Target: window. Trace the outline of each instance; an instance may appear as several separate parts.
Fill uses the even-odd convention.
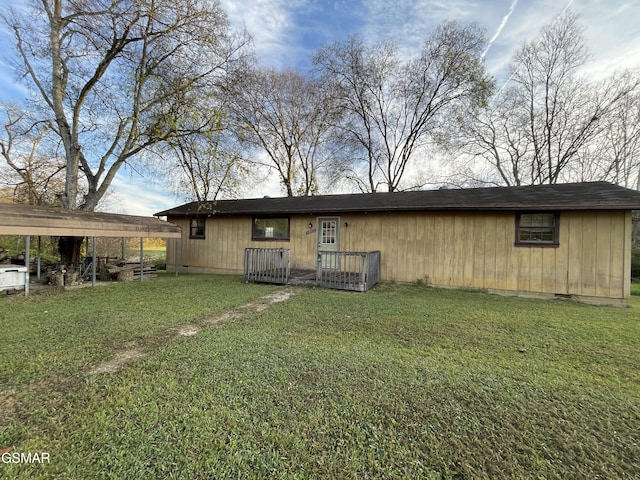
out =
[[[521,213],[516,216],[516,239],[515,244],[521,246],[558,246],[558,234],[559,214],[551,212],[537,212],[533,213]]]
[[[205,228],[206,218],[199,217],[197,218],[190,218],[190,238],[197,239],[205,239]]]
[[[326,245],[335,245],[337,242],[337,220],[321,220],[321,244]]]
[[[290,236],[290,225],[288,217],[282,217],[278,218],[272,217],[254,217],[252,227],[252,240],[289,240]]]

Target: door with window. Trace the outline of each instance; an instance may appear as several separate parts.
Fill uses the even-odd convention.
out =
[[[320,256],[320,252],[339,252],[339,218],[335,217],[331,218],[318,218],[318,256]],[[337,268],[338,255],[322,255],[322,268]]]

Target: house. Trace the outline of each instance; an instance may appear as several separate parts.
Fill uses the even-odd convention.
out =
[[[380,252],[380,280],[396,282],[422,282],[439,287],[476,288],[498,293],[551,297],[555,296],[570,297],[593,303],[625,305],[630,293],[631,235],[631,210],[640,209],[640,192],[603,182],[569,184],[420,191],[408,192],[230,200],[187,204],[157,213],[182,228],[183,238],[167,246],[167,267],[197,272],[243,273],[246,248],[286,250],[291,269],[313,270],[332,266],[318,263],[322,252]]]

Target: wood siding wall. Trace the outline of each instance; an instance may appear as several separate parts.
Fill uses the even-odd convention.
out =
[[[419,280],[438,286],[480,288],[484,289],[569,295],[615,299],[625,299],[629,297],[631,242],[631,213],[622,211],[587,211],[583,212],[561,212],[559,226],[559,247],[515,247],[515,213],[436,213],[356,214],[340,216],[340,251],[381,251],[381,280],[408,282]],[[244,247],[273,248],[287,248],[291,250],[291,268],[316,268],[317,216],[292,216],[290,241],[251,241],[251,217],[220,217],[207,219],[206,238],[202,240],[184,238],[178,242],[178,267],[194,271],[210,271],[242,274]],[[186,219],[169,218],[170,222],[177,224],[188,238],[189,226]],[[168,241],[167,264],[175,265],[173,242]]]

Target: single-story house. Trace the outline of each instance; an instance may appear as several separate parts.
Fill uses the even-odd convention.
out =
[[[603,182],[550,185],[438,190],[366,194],[349,194],[283,198],[263,198],[190,203],[155,214],[182,228],[183,237],[167,246],[167,268],[195,272],[244,273],[245,249],[284,249],[288,251],[292,269],[317,269],[323,251],[360,252],[379,251],[380,281],[419,282],[441,287],[476,288],[498,293],[552,297],[556,296],[577,298],[587,302],[625,305],[630,293],[631,237],[631,211],[640,208],[640,192]]]

